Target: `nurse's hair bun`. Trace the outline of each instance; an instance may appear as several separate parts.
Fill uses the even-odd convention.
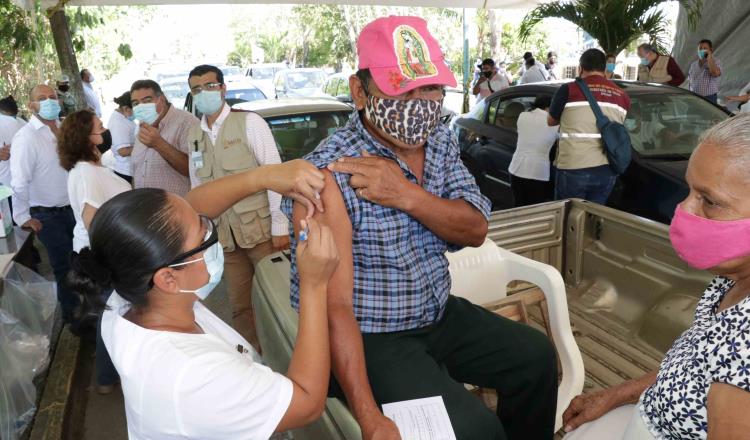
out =
[[[89,247],[85,247],[79,253],[73,252],[71,255],[71,270],[68,275],[68,283],[72,290],[79,294],[83,297],[83,314],[90,313],[100,313],[105,307],[104,295],[107,290],[111,289],[112,281],[112,273],[95,255]]]
[[[86,274],[96,283],[105,287],[110,286],[112,275],[111,271],[97,260],[89,247],[85,247],[78,253],[73,252],[71,259],[71,264],[73,268]]]

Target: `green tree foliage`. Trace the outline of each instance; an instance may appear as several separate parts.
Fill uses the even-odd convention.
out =
[[[535,59],[546,64],[546,55],[549,51],[548,36],[546,32],[539,30],[534,30],[524,42],[517,38],[519,27],[509,23],[504,23],[502,27],[501,38],[501,45],[506,54],[506,59],[508,70],[512,72],[519,70],[523,61],[523,54],[528,51],[534,55]]]
[[[651,42],[663,48],[666,44],[665,38],[668,20],[663,11],[656,6],[668,0],[577,0],[575,1],[558,1],[542,4],[527,14],[519,29],[519,35],[522,40],[527,40],[531,37],[533,28],[545,18],[556,17],[562,18],[576,25],[596,39],[605,52],[617,54],[646,34]],[[678,0],[680,4],[687,12],[690,24],[693,28],[697,23],[704,0]]]
[[[38,1],[34,11],[26,11],[16,6],[9,0],[0,0],[0,84],[0,96],[11,94],[24,106],[28,92],[33,85],[44,82],[52,82],[60,73],[49,23],[46,17],[46,11],[41,10]],[[96,66],[99,74],[106,78],[118,70],[122,62],[132,57],[132,52],[127,42],[129,34],[133,29],[132,23],[144,23],[149,20],[150,7],[79,7],[66,10],[72,37],[73,48],[76,50],[80,67]]]

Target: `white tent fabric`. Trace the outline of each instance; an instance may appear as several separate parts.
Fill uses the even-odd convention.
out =
[[[705,0],[700,22],[694,31],[689,28],[686,15],[681,8],[678,20],[673,53],[680,66],[687,75],[690,64],[697,59],[697,47],[700,40],[705,38],[712,40],[716,57],[720,59],[722,63],[721,85],[719,95],[720,99],[727,95],[734,95],[750,81],[750,68],[747,61],[748,45],[750,38],[750,0]]]
[[[479,8],[492,9],[507,9],[532,8],[542,2],[542,0],[72,0],[64,4],[72,6],[115,5],[134,5],[138,4],[149,5],[184,4],[246,4],[250,3],[267,4],[335,4],[358,5],[404,6],[425,7]],[[33,0],[13,0],[16,4],[27,9],[34,4]],[[43,8],[54,7],[58,2],[54,0],[42,0]]]

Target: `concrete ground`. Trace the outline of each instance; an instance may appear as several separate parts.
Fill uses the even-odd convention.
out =
[[[95,378],[92,373],[91,384],[88,389],[88,400],[85,419],[84,434],[83,440],[128,440],[123,397],[119,387],[110,395],[99,395],[95,388]],[[222,281],[209,296],[204,303],[218,316],[227,323],[231,323],[231,310],[224,281]],[[94,362],[93,355],[89,360],[93,364]]]

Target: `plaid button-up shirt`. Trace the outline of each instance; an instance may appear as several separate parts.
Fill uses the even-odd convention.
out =
[[[451,245],[437,236],[418,221],[401,211],[359,199],[349,184],[349,174],[334,173],[334,177],[341,191],[352,226],[353,268],[353,309],[362,333],[387,333],[425,327],[438,321],[443,315],[451,284],[445,252],[459,250],[460,246]],[[440,125],[427,141],[422,187],[430,193],[445,199],[463,199],[475,207],[488,219],[491,207],[489,200],[482,196],[473,178],[460,159],[456,138],[445,125]],[[343,157],[360,157],[362,149],[373,155],[385,157],[397,162],[408,180],[417,184],[417,179],[406,163],[398,159],[393,152],[374,139],[365,129],[356,111],[348,124],[321,143],[306,159],[320,168]],[[299,307],[299,279],[295,260],[296,240],[292,233],[291,304],[297,311]],[[292,201],[286,197],[282,203],[282,210],[291,219]]]
[[[688,72],[690,90],[701,96],[709,96],[718,94],[720,83],[720,77],[715,77],[711,75],[707,60],[701,67],[699,60],[695,60],[691,65]],[[721,71],[721,62],[718,58],[713,58],[717,66]]]

